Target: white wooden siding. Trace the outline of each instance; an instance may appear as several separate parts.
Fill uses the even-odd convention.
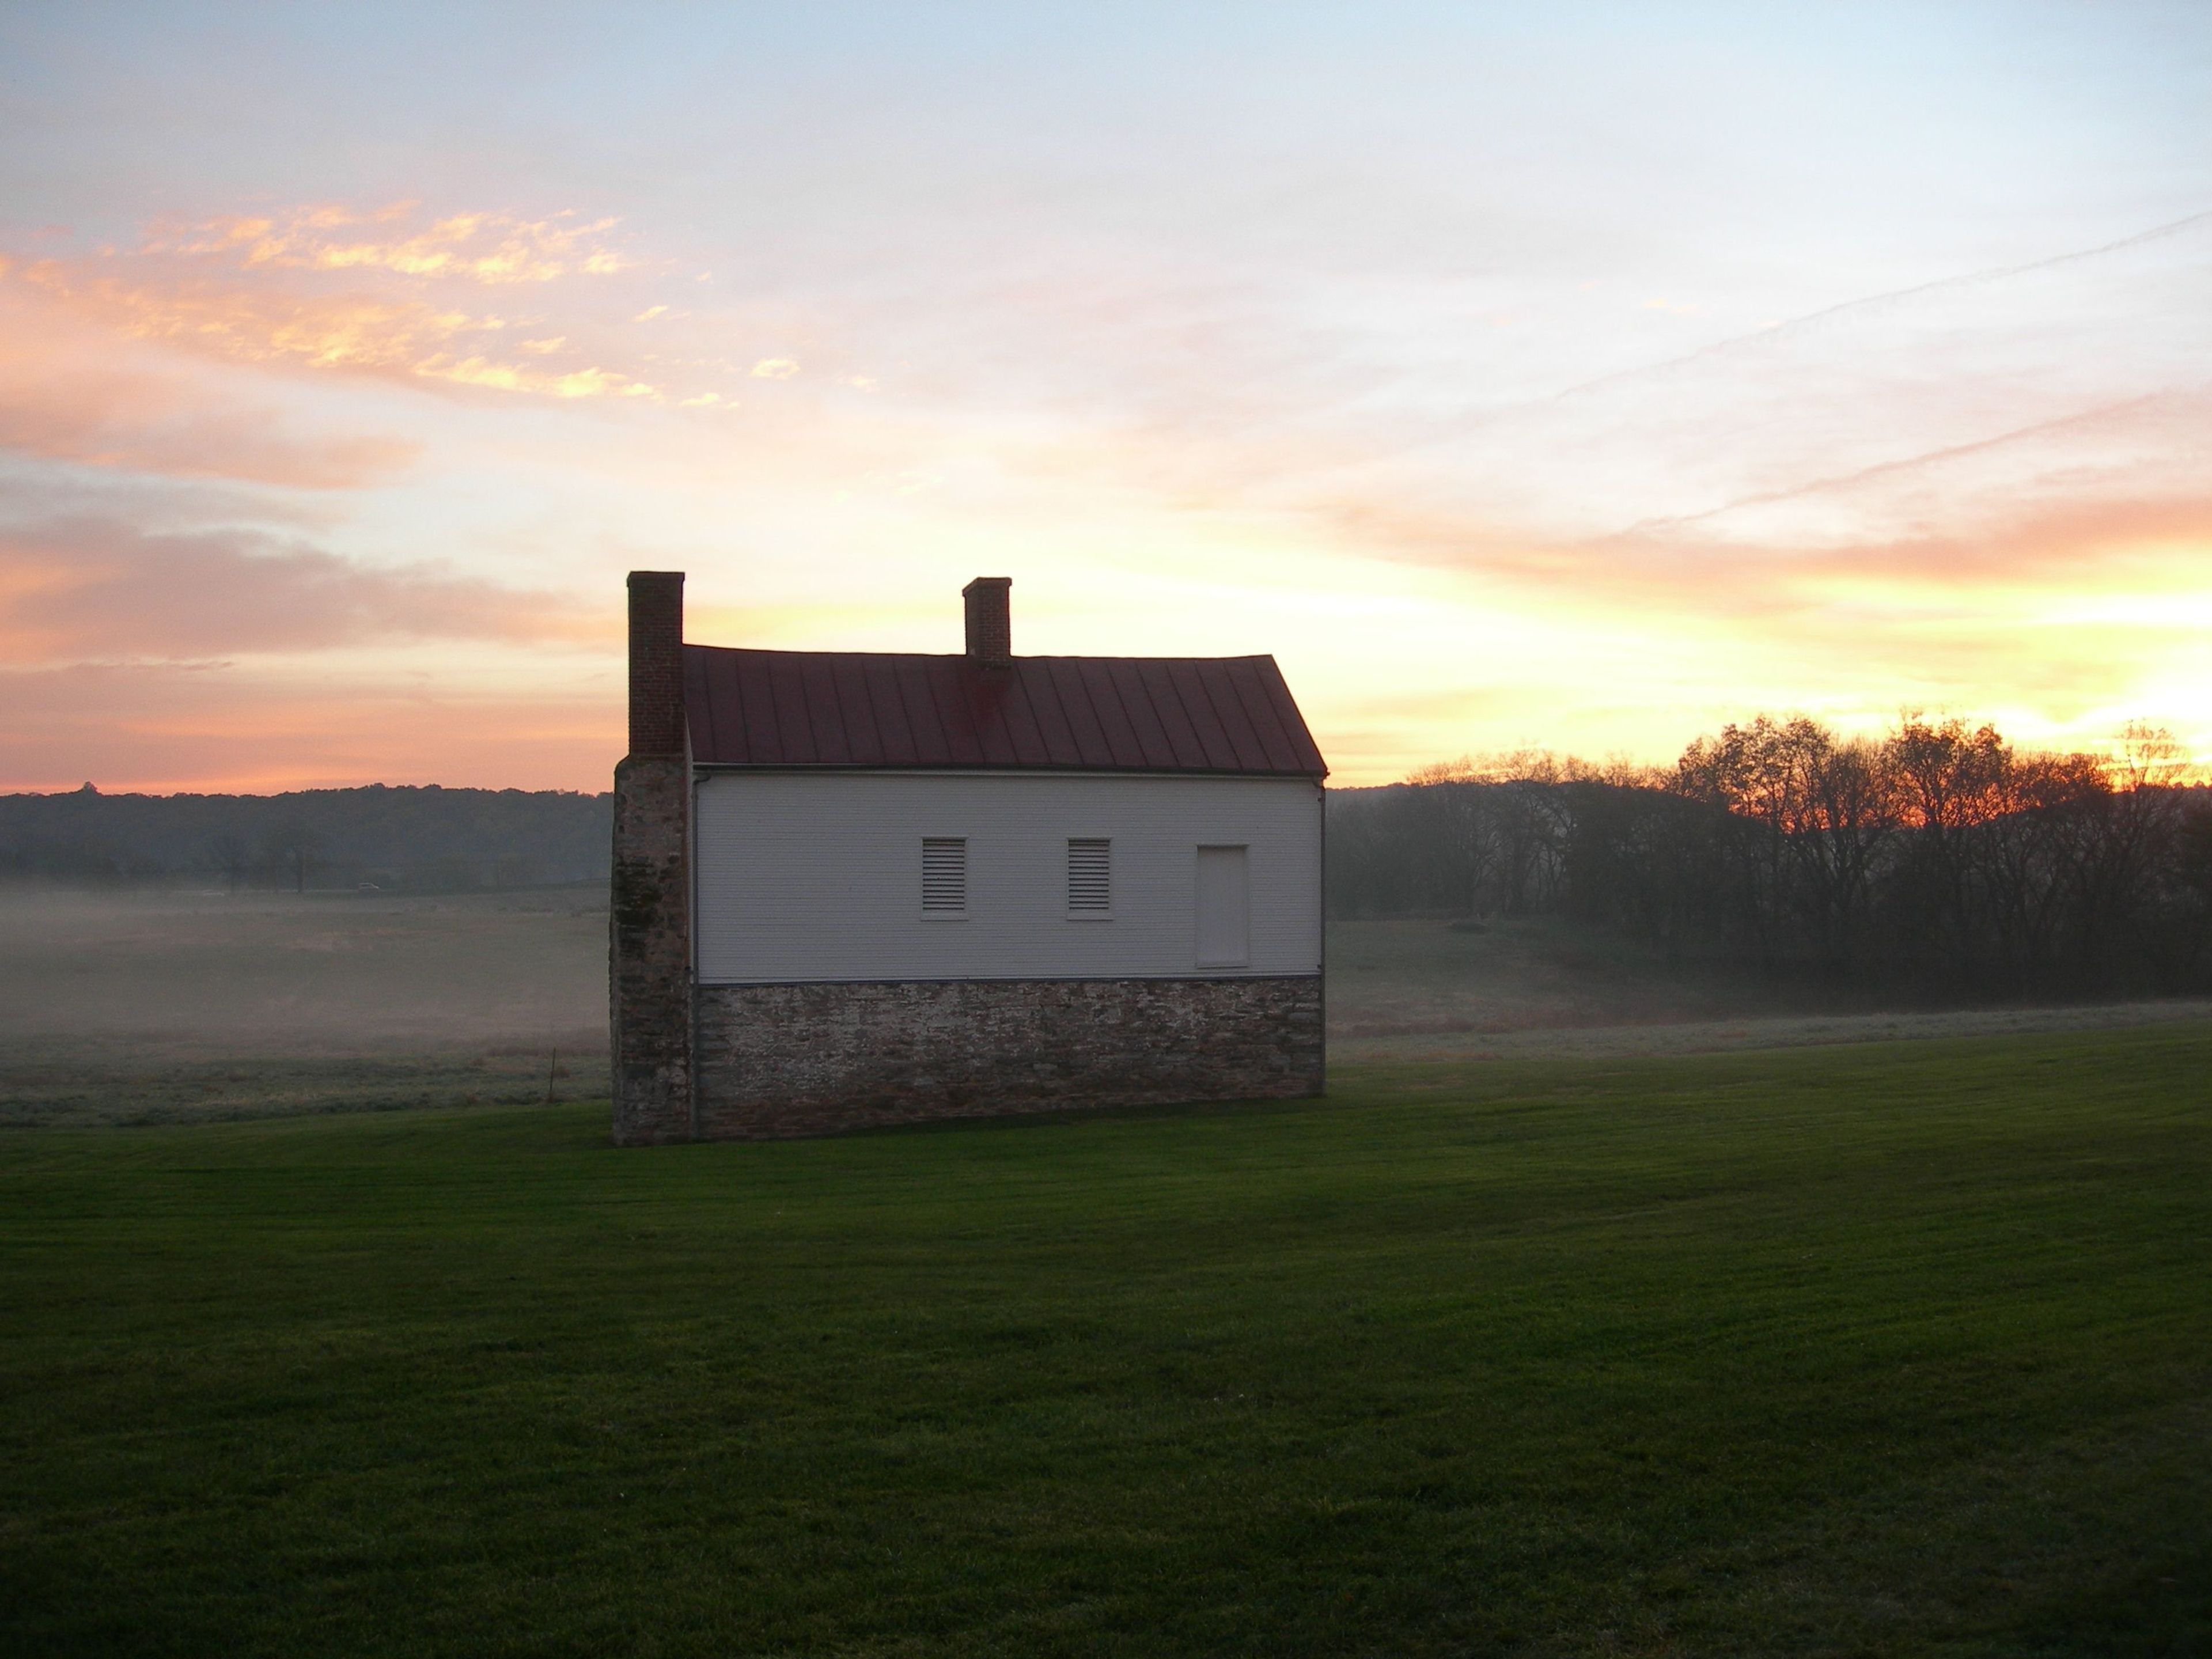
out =
[[[1102,775],[1098,774],[710,773],[696,788],[696,956],[700,980],[711,983],[905,979],[1235,976],[1317,973],[1321,963],[1321,789],[1303,780]],[[1249,957],[1242,967],[1199,969],[1196,907],[1198,849],[1201,845],[1248,848]],[[966,910],[963,917],[922,916],[921,884],[924,838],[966,841]],[[1068,842],[1089,837],[1111,840],[1111,919],[1069,915]]]

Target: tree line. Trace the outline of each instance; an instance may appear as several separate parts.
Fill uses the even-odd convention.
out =
[[[293,792],[268,796],[102,794],[88,786],[68,793],[0,795],[0,877],[82,884],[210,883],[232,889],[356,889],[428,893],[605,880],[610,865],[611,797],[574,793],[386,786]]]
[[[1328,824],[1329,904],[1335,916],[1553,914],[1626,932],[1680,959],[1722,963],[1783,975],[1950,994],[2169,993],[2212,985],[2212,791],[2185,784],[2180,750],[2163,732],[2132,726],[2112,757],[2016,750],[1992,725],[1908,717],[1881,739],[1844,738],[1816,719],[1762,717],[1693,741],[1671,768],[1596,767],[1537,752],[1436,765],[1384,789],[1331,792]]]

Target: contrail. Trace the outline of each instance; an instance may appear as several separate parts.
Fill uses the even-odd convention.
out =
[[[2106,244],[2018,264],[1950,276],[1838,303],[1747,333],[1716,342],[1677,357],[1607,374],[1480,419],[1482,424],[1517,411],[1569,399],[1621,381],[1665,372],[1753,344],[1769,342],[1844,314],[1880,307],[1928,293],[2011,277],[2095,258],[2160,240],[2212,220],[2212,210],[2207,210]]]
[[[1747,507],[1774,503],[1827,490],[1848,487],[1881,476],[1911,470],[2010,444],[2017,441],[2091,422],[2159,401],[2166,395],[2160,392],[2080,411],[1979,440],[1881,463],[1845,474],[1811,481],[1781,490],[1744,497],[1698,513],[1643,520],[1604,538],[1609,541],[1626,538],[1648,530],[1668,528],[1703,521]]]

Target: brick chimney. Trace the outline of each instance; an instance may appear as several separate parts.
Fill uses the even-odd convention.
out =
[[[694,1139],[690,881],[689,870],[690,764],[684,690],[682,572],[640,572],[629,576],[629,753],[615,770],[610,980],[614,1139],[620,1146]]]
[[[682,755],[685,747],[682,647],[684,573],[636,571],[629,575],[629,752],[632,757]]]
[[[989,669],[1010,667],[1012,659],[1009,594],[1012,579],[1005,577],[977,577],[962,591],[965,606],[965,656],[969,665]]]

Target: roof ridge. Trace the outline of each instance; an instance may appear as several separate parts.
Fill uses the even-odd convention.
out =
[[[744,652],[759,654],[789,656],[831,656],[916,659],[965,662],[966,655],[960,652],[940,653],[836,649],[793,649],[750,646],[726,646],[686,640],[684,649]],[[1016,664],[1027,661],[1095,661],[1188,662],[1274,661],[1272,653],[1240,653],[1186,656],[1139,655],[1127,653],[1016,653],[1008,659]]]

